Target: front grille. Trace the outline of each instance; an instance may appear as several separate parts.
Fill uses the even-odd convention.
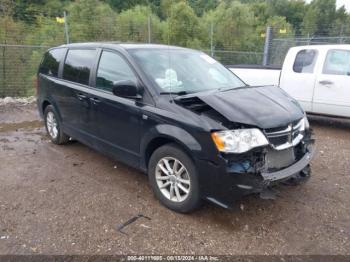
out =
[[[274,145],[275,146],[281,145],[287,143],[288,141],[289,136],[287,135],[280,135],[282,136],[270,137],[268,135],[268,137],[270,144]]]
[[[280,127],[275,128],[265,129],[265,133],[272,147],[277,150],[283,150],[291,147],[296,145],[300,142],[303,137],[304,133],[304,123],[302,118],[301,120],[295,121],[286,126]]]

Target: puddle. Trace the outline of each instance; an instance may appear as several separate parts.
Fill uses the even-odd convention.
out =
[[[18,123],[6,123],[0,124],[0,132],[3,132],[14,131],[18,129],[31,129],[43,127],[43,122],[38,120],[34,120],[36,121],[26,121]]]

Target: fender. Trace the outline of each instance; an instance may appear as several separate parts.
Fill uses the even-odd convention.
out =
[[[202,152],[202,147],[198,142],[190,133],[183,129],[179,127],[167,124],[160,124],[153,127],[142,137],[140,145],[140,151],[142,156],[140,165],[142,169],[146,170],[146,151],[151,142],[159,138],[163,138],[171,140],[177,143],[191,155],[196,156]]]
[[[51,95],[49,84],[51,82],[57,83],[57,81],[54,77],[50,77],[42,74],[39,74],[38,76],[39,82],[40,80],[39,85],[41,85],[40,91],[41,95],[38,95],[38,99],[37,102],[39,114],[44,118],[43,104],[46,102],[50,103],[55,109],[58,115],[60,121],[62,121],[62,117],[58,106],[54,99]]]
[[[43,104],[46,102],[50,103],[53,106],[57,113],[60,121],[62,120],[61,114],[59,108],[56,103],[55,100],[50,97],[46,97],[40,101],[38,99],[38,104],[39,108],[38,108],[40,115],[44,118]]]

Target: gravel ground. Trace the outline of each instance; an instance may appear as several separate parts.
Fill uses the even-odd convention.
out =
[[[154,197],[148,185],[147,177],[139,172],[100,154],[77,142],[72,142],[65,146],[56,146],[49,141],[39,120],[34,104],[21,104],[12,103],[0,106],[0,254],[214,254],[279,254],[350,254],[350,121],[331,120],[322,118],[312,118],[311,122],[317,141],[317,152],[312,164],[313,176],[306,184],[296,187],[280,187],[280,197],[275,200],[263,200],[255,196],[249,196],[239,201],[233,210],[225,210],[210,204],[204,204],[202,208],[192,214],[184,215],[175,213],[161,206]],[[124,229],[126,235],[117,231],[117,226],[138,214],[143,214],[152,220],[141,218]]]

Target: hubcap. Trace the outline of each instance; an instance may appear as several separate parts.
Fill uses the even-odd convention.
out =
[[[168,199],[174,202],[181,202],[185,200],[188,196],[190,192],[191,187],[191,183],[189,174],[186,168],[178,159],[171,157],[165,157],[161,159],[157,164],[155,172],[156,172],[156,180],[158,187],[164,196]]]
[[[54,139],[56,139],[58,134],[58,129],[57,122],[55,116],[53,112],[48,112],[47,114],[46,121],[47,129],[50,136]]]

